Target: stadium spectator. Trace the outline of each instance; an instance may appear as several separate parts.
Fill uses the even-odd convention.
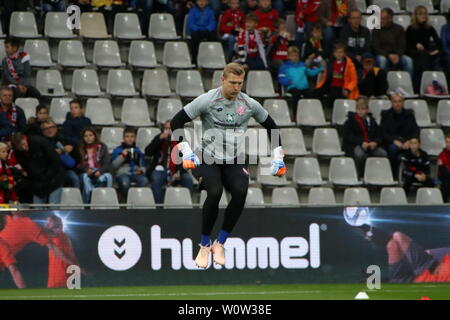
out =
[[[0,103],[1,107],[0,112],[5,114],[8,121],[13,127],[13,132],[26,132],[27,128],[25,115],[24,110],[13,102],[13,90],[8,87],[2,87],[0,90]]]
[[[136,144],[136,131],[128,126],[123,133],[123,141],[121,145],[115,148],[111,156],[112,166],[115,171],[116,179],[119,189],[120,194],[125,198],[126,198],[131,183],[135,183],[137,188],[146,186],[149,182],[145,174],[146,170],[144,154]]]
[[[47,138],[52,145],[59,156],[62,166],[63,164],[65,175],[65,185],[69,187],[80,188],[79,170],[77,168],[81,160],[78,148],[75,146],[70,144],[61,136],[57,126],[52,120],[48,119],[41,122],[41,131],[43,136]]]
[[[2,61],[2,72],[3,84],[12,88],[14,92],[14,99],[18,97],[31,97],[40,98],[41,95],[39,91],[31,85],[31,75],[30,56],[25,52],[19,51],[20,45],[20,40],[12,37],[6,38],[4,43],[5,47],[5,56]]]
[[[27,9],[29,2],[28,0],[0,0],[0,4],[1,20],[3,22],[3,26],[2,30],[7,34],[9,33],[9,29],[11,16],[14,11],[27,11]]]
[[[67,113],[66,118],[63,124],[63,135],[66,140],[72,145],[76,146],[80,143],[81,137],[81,133],[84,128],[92,126],[91,120],[84,116],[84,108],[80,100],[72,100],[70,103],[70,112]]]
[[[59,11],[65,11],[66,9],[66,5],[64,0],[43,0],[43,10],[44,12]]]
[[[382,111],[381,116],[381,121],[380,126],[382,138],[382,144],[387,151],[394,177],[396,177],[398,172],[400,152],[401,152],[410,148],[410,139],[419,136],[419,130],[413,111],[404,109],[404,97],[395,93],[391,98],[392,107],[390,109]]]
[[[245,29],[245,14],[239,7],[239,0],[228,0],[228,4],[229,8],[224,12],[220,20],[219,30],[221,34],[223,40],[228,41],[228,60],[231,60],[234,55],[234,47],[238,36],[241,31]]]
[[[381,17],[380,21],[381,27],[380,29],[374,29],[372,33],[372,44],[374,52],[376,56],[378,66],[386,71],[391,70],[404,70],[411,74],[411,78],[413,75],[413,66],[411,58],[405,55],[406,49],[406,33],[402,26],[393,22],[393,11],[389,8],[384,8],[381,12]]]
[[[181,164],[176,164],[175,160],[177,159],[176,154],[171,155],[179,150],[176,147],[177,141],[171,141],[172,132],[171,129],[170,120],[167,120],[160,135],[155,136],[151,143],[146,147],[145,152],[146,156],[152,157],[152,161],[148,168],[147,173],[151,181],[151,186],[156,204],[164,202],[165,190],[166,184],[173,185],[180,185],[183,187],[188,188],[192,193],[193,185],[192,178],[187,171],[184,170]]]
[[[440,181],[440,187],[444,202],[448,202],[450,194],[450,133],[447,133],[445,137],[445,147],[439,155],[437,163],[438,167],[438,177]]]
[[[447,22],[441,29],[436,31],[440,32],[440,36],[442,47],[442,64],[447,79],[447,83],[450,83],[450,8],[449,10],[446,14],[446,18]]]
[[[277,32],[273,34],[270,38],[269,43],[267,50],[267,59],[272,72],[275,76],[278,72],[278,71],[282,64],[288,60],[288,55],[289,39],[291,38],[291,34],[287,30],[286,20],[280,18],[277,22]]]
[[[7,163],[9,151],[8,153],[8,145],[0,142],[0,204],[7,204],[12,203],[18,200],[15,190],[15,183],[14,176],[12,172]]]
[[[258,21],[258,16],[252,13],[247,15],[245,25],[245,30],[241,31],[238,37],[237,44],[236,43],[238,57],[236,62],[243,64],[246,69],[255,70],[262,70],[267,69],[268,65],[266,59],[264,45],[265,47],[265,42],[263,37],[260,31],[256,30],[256,28]]]
[[[91,0],[92,11],[96,12],[100,12],[104,15],[109,34],[113,34],[114,19],[116,14],[120,12],[126,12],[129,8],[133,8],[127,2],[127,0]]]
[[[71,4],[77,5],[82,13],[85,12],[90,12],[92,11],[91,0],[71,0],[70,3]]]
[[[419,184],[422,187],[434,187],[434,181],[431,177],[430,163],[428,155],[425,151],[420,148],[420,143],[419,138],[415,137],[409,140],[409,149],[404,151],[401,157],[402,169],[403,183],[403,187],[406,193],[408,193],[413,183]]]
[[[79,167],[82,173],[80,178],[82,185],[82,195],[84,203],[89,203],[91,198],[91,193],[95,187],[112,187],[113,183],[113,179],[110,170],[110,157],[107,146],[101,142],[95,130],[91,127],[88,127],[82,130],[82,139],[79,148],[81,159]]]
[[[27,174],[27,181],[33,195],[33,203],[38,204],[48,203],[51,204],[59,204],[64,182],[64,170],[59,158],[58,154],[55,150],[53,145],[45,138],[41,136],[27,136],[19,132],[13,135],[12,139],[12,143],[14,150],[14,154],[18,162]]]
[[[285,15],[286,11],[295,11],[296,9],[296,0],[273,0],[272,3],[273,8],[278,12],[281,17],[285,18]]]
[[[300,54],[297,47],[291,46],[288,50],[288,60],[281,67],[278,76],[279,83],[285,87],[286,91],[292,94],[292,107],[294,111],[298,101],[300,98],[318,98],[317,90],[313,89],[310,89],[308,78],[317,76],[323,69],[323,67],[315,68],[308,68],[300,59]]]
[[[428,12],[425,7],[420,5],[416,7],[411,17],[411,24],[406,31],[406,52],[413,60],[413,67],[414,71],[412,80],[413,82],[415,92],[419,92],[420,86],[420,82],[423,71],[430,70],[436,70],[440,67],[441,45],[441,41],[434,27],[429,24]]]
[[[376,97],[381,97],[386,95],[388,87],[387,79],[387,75],[386,71],[380,68],[375,66],[375,57],[370,53],[364,53],[361,58],[361,62],[362,68],[360,71],[359,84],[359,90],[361,95],[369,98]]]
[[[258,16],[258,20],[257,29],[263,33],[265,40],[269,38],[272,33],[276,31],[276,23],[279,18],[279,14],[276,10],[272,8],[271,4],[271,0],[258,0],[258,7],[254,13]]]
[[[9,122],[5,113],[1,112],[0,113],[0,141],[9,141],[11,135],[14,131],[14,129],[12,125]]]
[[[35,115],[34,117],[30,117],[27,122],[27,128],[26,133],[30,135],[40,135],[42,134],[41,127],[41,123],[46,120],[50,119],[49,114],[49,110],[47,106],[41,104],[37,106],[36,107]]]
[[[327,48],[324,38],[322,36],[322,27],[319,23],[315,23],[310,29],[310,38],[303,44],[302,49],[302,58],[305,62],[308,67],[317,66],[321,66],[326,67],[326,61],[324,60],[328,58],[329,54],[326,50]]]
[[[15,155],[15,153],[11,145],[11,142],[7,142],[8,148],[8,155],[7,162],[8,166],[12,173],[14,177],[15,185],[15,190],[19,200],[22,203],[32,203],[33,200],[32,195],[32,191],[31,187],[28,183],[27,174],[18,161]]]
[[[320,0],[297,0],[296,5],[295,16],[295,20],[297,27],[295,38],[296,44],[299,48],[303,45],[303,43],[309,39],[312,26],[318,22],[318,11],[320,4]]]
[[[354,158],[359,177],[364,177],[364,168],[367,157],[386,157],[387,155],[386,151],[380,147],[381,141],[381,136],[379,127],[373,116],[369,111],[367,98],[361,98],[357,100],[356,112],[348,112],[347,119],[344,124],[343,133],[343,145],[346,155],[346,156]]]
[[[194,5],[194,1],[188,0],[177,0],[175,1],[174,14],[174,18],[177,31],[178,34],[182,34],[184,26],[184,23],[185,17],[189,12]],[[148,28],[148,16],[150,15],[147,15],[147,20],[144,24],[144,28]]]
[[[208,5],[208,0],[196,0],[196,3],[189,12],[188,21],[187,23],[188,33],[191,37],[191,42],[192,58],[195,63],[197,58],[198,48],[201,41],[216,41],[216,21],[214,13],[212,9]]]

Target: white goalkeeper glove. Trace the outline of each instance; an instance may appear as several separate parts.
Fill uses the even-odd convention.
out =
[[[198,166],[200,162],[198,158],[192,150],[188,142],[182,142],[178,144],[177,145],[178,149],[180,150],[183,156],[182,157],[182,164],[184,169],[186,170],[193,169]]]
[[[271,173],[272,175],[281,177],[281,176],[285,175],[286,171],[286,167],[284,161],[283,162],[284,154],[281,145],[273,150],[274,158],[272,161],[271,169]]]

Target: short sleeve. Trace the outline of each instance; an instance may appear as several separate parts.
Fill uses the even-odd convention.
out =
[[[49,237],[45,234],[41,227],[40,227],[34,222],[30,220],[29,220],[27,228],[27,232],[30,238],[30,240],[43,246],[47,245],[50,241]]]
[[[2,267],[8,267],[14,264],[16,264],[16,260],[8,245],[4,240],[0,238],[0,271]]]
[[[268,114],[267,110],[262,107],[260,103],[253,99],[251,99],[251,103],[253,112],[253,115],[252,115],[254,118],[258,123],[262,123],[267,119],[268,115]]]
[[[210,102],[207,94],[202,94],[184,107],[184,110],[191,120],[193,120],[198,117],[207,110],[207,108]]]

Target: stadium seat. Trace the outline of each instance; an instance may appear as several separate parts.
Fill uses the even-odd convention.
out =
[[[445,146],[445,140],[443,131],[440,129],[421,129],[420,133],[421,147],[426,152],[431,156],[438,156]]]
[[[178,70],[176,78],[176,92],[179,96],[184,97],[197,97],[205,92],[203,85],[201,74],[198,70]]]
[[[16,11],[12,12],[10,20],[9,31],[10,36],[21,38],[25,38],[30,39],[43,37],[38,32],[36,21],[33,12],[28,12]]]
[[[295,36],[297,29],[297,24],[295,21],[295,14],[290,14],[286,15],[286,22],[287,30],[291,35],[291,39],[288,40],[295,40]]]
[[[86,117],[90,118],[93,125],[112,125],[118,123],[114,119],[114,117],[111,102],[109,99],[103,98],[89,98],[86,103]]]
[[[92,191],[91,198],[91,209],[101,210],[112,209],[119,209],[119,203],[116,191],[114,188],[100,187],[101,188],[96,188]]]
[[[300,203],[296,189],[292,187],[277,187],[279,188],[274,188],[272,192],[272,204],[275,205],[280,205],[284,206],[289,205],[300,205]]]
[[[191,39],[191,37],[192,36],[188,35],[188,21],[189,13],[187,13],[184,18],[183,24],[182,37],[184,39]]]
[[[6,34],[4,34],[3,29],[0,23],[0,38],[5,38],[6,36]]]
[[[310,154],[310,152],[306,150],[303,134],[301,129],[297,128],[284,128],[280,130],[281,138],[284,152],[286,156],[302,156]]]
[[[411,19],[410,15],[394,15],[393,20],[394,23],[401,25],[404,29],[406,32],[406,30],[411,23]]]
[[[224,189],[220,200],[219,203],[219,207],[225,208],[228,204],[227,194],[226,193],[225,189]],[[200,197],[200,205],[202,208],[207,197],[207,191],[205,190],[201,190]]]
[[[342,126],[347,119],[347,115],[349,111],[356,112],[356,102],[355,100],[343,99],[336,99],[334,102],[332,114],[332,119],[331,123],[334,125]]]
[[[62,81],[61,73],[57,70],[38,70],[36,77],[36,88],[38,89],[42,96],[54,97],[61,96],[66,96],[67,94],[64,89]]]
[[[268,136],[267,129],[252,128],[248,128],[244,135],[244,145],[246,154],[251,157],[257,157],[257,156],[261,157],[270,156],[270,142]]]
[[[128,189],[127,200],[127,209],[150,209],[155,208],[155,203],[153,194],[151,188],[142,188],[132,187]]]
[[[165,97],[174,95],[171,91],[167,71],[163,69],[152,69],[150,70],[145,70],[144,72],[142,86],[142,94],[148,96]]]
[[[222,70],[217,70],[213,72],[212,83],[211,88],[213,89],[221,86],[221,82]]]
[[[270,98],[279,96],[274,90],[273,81],[271,75],[269,71],[253,71],[248,72],[246,89],[246,93],[252,97],[257,98]]]
[[[285,186],[291,183],[287,181],[287,179],[286,175],[282,176],[283,177],[272,176],[270,173],[270,169],[272,158],[270,157],[260,157],[259,160],[257,171],[257,182],[261,184],[263,186]]]
[[[440,12],[443,14],[447,13],[449,11],[450,7],[450,0],[440,0]]]
[[[264,207],[264,198],[262,190],[259,188],[253,187],[249,187],[248,190],[245,205],[245,207]]]
[[[131,42],[129,51],[128,60],[129,65],[136,68],[154,68],[160,66],[157,62],[154,45],[152,41],[144,41],[136,40]]]
[[[137,132],[136,145],[138,147],[144,152],[146,147],[147,147],[156,135],[161,134],[161,130],[157,127],[149,127],[145,128],[139,128]]]
[[[369,112],[371,112],[377,123],[380,124],[381,120],[381,114],[383,110],[387,110],[391,108],[391,101],[386,99],[370,99],[369,102]]]
[[[134,13],[116,13],[114,21],[114,29],[113,33],[115,38],[129,40],[144,39],[145,37],[142,32],[138,16]]]
[[[265,99],[263,106],[268,112],[279,127],[295,126],[295,122],[292,122],[291,119],[288,106],[287,101],[282,99]]]
[[[172,40],[179,39],[179,36],[177,35],[174,20],[172,14],[162,14],[154,13],[150,15],[149,31],[148,29],[149,38],[164,40]]]
[[[154,124],[150,119],[147,101],[145,99],[127,98],[123,101],[121,116],[121,122],[129,126],[150,126]]]
[[[87,66],[88,64],[86,60],[85,53],[82,42],[78,40],[60,40],[58,47],[58,64],[64,67],[73,68],[81,68]]]
[[[298,102],[297,107],[296,120],[297,124],[301,126],[305,126],[320,127],[329,125],[329,122],[326,121],[323,109],[322,104],[319,99],[300,99]]]
[[[80,189],[76,188],[68,188],[66,187],[62,189],[60,204],[66,205],[65,206],[61,206],[60,209],[65,210],[82,210],[84,209],[83,202],[81,194]]]
[[[24,50],[26,52],[30,55],[30,63],[31,67],[46,68],[55,66],[55,62],[52,62],[49,45],[46,40],[32,40],[30,39],[25,41]]]
[[[351,186],[355,186],[362,185],[362,182],[358,180],[358,177],[355,164],[353,158],[345,157],[340,157],[338,158],[332,158],[330,162],[329,173],[329,179],[328,177],[329,182],[335,185]]]
[[[345,205],[370,205],[371,201],[369,193],[367,189],[365,188],[360,187],[356,187],[354,188],[349,188],[345,189],[344,194],[344,199],[343,201]]]
[[[90,39],[107,39],[112,37],[108,33],[104,17],[102,13],[98,12],[85,12],[81,14],[80,23],[81,27],[80,32],[80,36]]]
[[[164,207],[167,208],[192,208],[192,202],[191,195],[189,189],[180,187],[167,187],[166,189],[164,201]]]
[[[72,93],[78,96],[96,97],[104,94],[100,88],[98,75],[96,70],[90,69],[77,69],[73,71],[72,84]]]
[[[389,86],[388,91],[389,94],[397,92],[398,89],[402,89],[405,93],[405,98],[413,98],[419,96],[414,93],[411,77],[409,73],[405,71],[389,71],[387,75],[388,85]]]
[[[190,69],[196,67],[192,62],[188,47],[186,42],[180,41],[175,41],[173,42],[165,42],[164,46],[163,55],[163,65],[169,68],[182,69]]]
[[[126,69],[112,69],[108,71],[107,84],[106,92],[112,96],[131,97],[139,95],[135,88],[133,78],[131,71]]]
[[[67,21],[69,17],[66,12],[47,12],[45,16],[45,21],[44,32],[45,36],[49,38],[60,39],[68,39],[75,38],[76,36],[73,31],[67,27]]]
[[[433,127],[436,125],[435,124],[431,122],[428,105],[426,101],[424,100],[414,99],[410,99],[412,100],[406,100],[404,106],[405,109],[412,109],[414,112],[415,118],[418,126],[421,127]]]
[[[327,156],[325,157],[334,156],[338,156],[345,155],[341,148],[337,130],[333,128],[315,128],[313,136],[312,148],[312,152],[320,156]]]
[[[358,9],[364,14],[366,11],[367,7],[366,0],[358,0],[354,1],[356,2],[357,9]]]
[[[442,27],[447,23],[446,18],[442,15],[430,15],[429,18],[429,22],[431,26],[433,26],[439,36],[440,36]]]
[[[404,9],[403,11],[400,6],[399,0],[373,0],[372,3],[373,5],[377,5],[381,9],[385,8],[389,8],[393,10],[394,14],[397,14],[404,13]]]
[[[222,69],[225,67],[226,63],[225,57],[222,45],[220,42],[201,42],[199,46],[197,60],[197,64],[199,68],[212,69]]]
[[[431,98],[446,99],[450,98],[450,93],[449,95],[448,87],[445,75],[442,71],[424,71],[422,74],[420,89],[420,94],[423,96],[429,97]],[[432,84],[432,81],[437,81],[444,87],[446,94],[444,95],[435,95],[429,94],[425,92],[428,85]]]
[[[97,40],[94,45],[93,58],[93,63],[99,67],[107,68],[111,68],[120,67],[124,65],[121,60],[120,54],[119,47],[117,42],[112,40]]]
[[[380,198],[380,204],[395,205],[400,205],[407,204],[407,198],[404,189],[399,187],[385,187],[381,189]]]
[[[51,102],[50,107],[49,115],[54,121],[57,125],[62,125],[64,122],[66,118],[67,113],[70,112],[70,106],[69,104],[72,99],[73,98],[53,98]]]
[[[167,99],[159,99],[157,108],[156,117],[156,122],[160,124],[164,124],[166,120],[171,120],[175,114],[179,112],[183,107],[181,101],[177,98],[171,98]]]
[[[123,128],[117,127],[105,127],[101,129],[101,134],[100,138],[102,142],[106,144],[110,153],[118,146],[122,144],[123,138]]]
[[[444,204],[442,194],[440,189],[436,188],[420,188],[417,190],[416,199],[416,204],[423,205],[440,205]]]
[[[316,188],[312,188],[309,190],[308,199],[308,203],[311,205],[335,205],[336,201],[334,192],[332,188],[322,187],[314,187]]]
[[[398,181],[394,181],[393,177],[390,163],[387,158],[375,157],[370,157],[372,158],[367,158],[365,163],[364,178],[365,183],[369,185],[381,186],[385,186],[396,185]]]
[[[436,121],[438,125],[445,127],[450,127],[450,100],[439,100],[437,108]]]
[[[36,98],[17,98],[14,103],[23,109],[25,113],[25,116],[27,120],[31,117],[35,117],[36,111],[36,107],[40,104],[38,99]]]
[[[294,163],[293,180],[296,184],[300,185],[309,186],[314,186],[323,185],[327,183],[321,179],[322,178],[318,161],[316,158],[304,157],[306,158],[296,158]]]
[[[424,6],[427,10],[429,15],[430,14],[434,14],[437,13],[433,6],[432,0],[406,0],[406,10],[411,13],[413,13],[416,7],[420,5]]]
[[[5,41],[4,39],[0,39],[0,60],[3,60],[6,54],[5,53],[4,41]]]

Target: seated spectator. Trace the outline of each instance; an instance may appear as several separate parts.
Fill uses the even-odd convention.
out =
[[[21,203],[32,203],[33,201],[32,191],[31,187],[28,183],[27,173],[22,167],[16,158],[15,153],[9,142],[7,143],[8,147],[8,151],[7,164],[13,175],[15,183],[15,190],[18,197]]]
[[[387,151],[394,177],[397,177],[400,153],[410,148],[410,139],[419,136],[419,129],[413,111],[404,109],[404,102],[405,98],[400,95],[396,94],[391,97],[392,108],[382,111],[381,116],[381,121],[380,125],[382,140],[382,144]]]
[[[297,104],[298,100],[302,98],[318,98],[317,90],[313,89],[310,89],[308,78],[317,76],[323,69],[323,67],[315,68],[307,68],[304,63],[300,61],[300,55],[297,47],[291,46],[288,50],[288,61],[281,66],[278,77],[280,83],[288,92],[292,94],[292,106],[294,111]]]
[[[231,60],[234,55],[234,47],[238,36],[241,31],[245,29],[245,14],[239,7],[239,0],[228,0],[228,4],[229,8],[224,12],[220,20],[219,30],[222,36],[222,40],[228,41],[228,60]]]
[[[430,163],[428,155],[425,151],[420,148],[420,143],[419,138],[415,137],[409,140],[409,149],[404,151],[401,157],[402,169],[403,183],[403,187],[406,193],[408,193],[413,183],[417,183],[422,187],[434,187],[434,181],[431,177],[430,172]]]
[[[0,204],[7,204],[15,202],[18,200],[15,190],[15,183],[14,176],[12,172],[7,163],[8,157],[8,145],[0,142]]]
[[[352,58],[357,68],[361,68],[361,58],[364,53],[369,53],[371,50],[371,37],[369,29],[361,24],[362,18],[362,13],[357,9],[351,11],[348,18],[348,24],[344,26],[340,32],[340,36],[339,41],[346,44],[347,48],[347,53],[350,58]]]
[[[70,112],[67,113],[66,118],[63,124],[63,135],[66,140],[72,145],[76,146],[80,143],[81,137],[81,133],[84,128],[92,126],[91,120],[84,116],[84,108],[80,100],[72,100],[70,103]]]
[[[41,129],[42,135],[48,139],[48,140],[53,146],[59,157],[64,169],[65,175],[65,186],[77,188],[80,189],[80,183],[78,166],[81,161],[79,151],[77,147],[68,143],[60,134],[58,128],[54,122],[48,119],[49,120],[44,120],[41,124]]]
[[[192,57],[193,61],[196,62],[198,50],[199,45],[201,41],[216,41],[216,21],[214,13],[212,9],[208,5],[208,0],[196,0],[196,4],[189,12],[188,21],[187,23],[188,33],[191,37],[191,41]]]
[[[288,60],[288,54],[289,40],[291,36],[287,29],[286,21],[280,18],[277,22],[277,32],[272,35],[269,42],[267,58],[272,72],[276,75],[278,71],[282,64]]]
[[[106,145],[100,141],[95,130],[90,127],[84,128],[81,135],[82,139],[79,148],[81,158],[81,162],[79,166],[81,173],[80,179],[82,183],[82,195],[84,203],[90,203],[91,198],[91,194],[94,188],[99,187],[112,187],[113,183],[113,179],[110,170],[110,157],[108,149]]]
[[[245,30],[241,31],[238,37],[237,44],[236,43],[237,49],[236,49],[238,56],[237,62],[243,64],[246,69],[255,70],[263,70],[268,68],[267,64],[264,47],[265,43],[261,33],[256,29],[258,18],[256,15],[251,13],[252,14],[247,15],[245,25]]]
[[[258,18],[257,28],[263,35],[266,41],[270,37],[272,33],[276,31],[276,23],[279,18],[279,14],[276,10],[272,8],[271,4],[271,0],[258,0],[258,7],[254,13]]]
[[[0,90],[0,105],[1,107],[0,112],[4,114],[9,122],[12,126],[14,132],[26,132],[27,128],[25,115],[24,110],[13,102],[13,90],[8,87],[2,87]]]
[[[40,135],[42,134],[41,127],[42,122],[50,119],[49,114],[49,110],[47,106],[41,104],[37,106],[36,107],[35,117],[30,117],[28,120],[27,125],[27,129],[26,133],[29,135]]]
[[[39,91],[31,85],[31,75],[30,56],[25,52],[19,51],[20,45],[20,40],[12,37],[7,37],[4,43],[5,47],[5,57],[2,61],[2,69],[3,85],[9,86],[14,92],[14,100],[18,97],[31,97],[40,98],[41,95]]]
[[[136,144],[136,133],[134,129],[130,128],[126,128],[123,133],[123,140],[122,144],[114,149],[111,159],[112,161],[112,166],[115,171],[117,184],[118,184],[120,194],[126,199],[128,192],[131,183],[135,183],[137,187],[143,187],[148,184],[148,180],[145,175],[146,169],[145,165],[144,154]]]
[[[412,80],[413,82],[415,92],[419,92],[422,73],[427,70],[438,70],[440,65],[441,47],[441,41],[434,27],[429,24],[428,14],[427,9],[423,6],[420,5],[415,8],[411,18],[411,24],[406,31],[406,51],[413,61],[413,69],[414,71]]]
[[[382,97],[386,95],[388,87],[387,76],[386,71],[380,68],[375,66],[375,57],[370,53],[363,54],[361,59],[362,69],[360,73],[359,82],[359,90],[361,95],[371,98],[374,97]]]
[[[295,14],[295,20],[297,27],[295,39],[296,44],[300,49],[304,42],[308,40],[311,31],[311,27],[318,22],[318,10],[320,6],[320,0],[297,0]]]
[[[322,35],[322,27],[320,24],[316,24],[311,27],[310,37],[302,46],[302,58],[305,62],[306,66],[310,67],[319,66],[326,67],[326,60],[330,54],[326,50],[325,40]]]
[[[333,56],[327,64],[327,66],[317,86],[320,90],[321,94],[325,94],[327,95],[324,101],[324,106],[332,108],[335,99],[359,99],[358,78],[355,66],[351,59],[346,54],[346,48],[344,44],[340,43],[335,43],[333,50]]]
[[[445,137],[445,147],[439,155],[437,164],[438,166],[438,177],[440,181],[440,187],[444,202],[448,202],[450,194],[450,133],[447,133]]]
[[[441,29],[440,31],[438,30],[436,31],[440,32],[440,36],[442,47],[443,54],[442,55],[442,65],[444,69],[447,80],[447,83],[450,83],[450,8],[449,10],[446,14],[446,18],[447,22]]]
[[[347,120],[345,121],[343,131],[344,129],[343,145],[346,155],[346,156],[354,158],[358,172],[360,178],[364,176],[365,161],[369,157],[386,157],[387,155],[386,151],[380,147],[381,141],[381,137],[379,127],[373,116],[369,111],[367,98],[361,98],[357,101],[356,112],[348,112]]]
[[[258,1],[256,0],[245,0],[241,2],[241,8],[244,12],[247,15],[254,12],[258,7]]]
[[[152,161],[147,171],[147,175],[149,176],[154,197],[156,203],[163,203],[165,194],[165,189],[167,185],[180,185],[183,187],[188,188],[192,193],[193,185],[192,178],[187,171],[184,170],[181,164],[176,165],[176,155],[171,154],[178,151],[176,147],[177,141],[171,141],[172,130],[171,132],[170,120],[166,120],[161,134],[156,136],[146,148],[145,153],[146,156],[152,157]]]
[[[33,204],[42,204],[46,203],[53,204],[60,204],[62,189],[64,182],[64,170],[58,154],[55,150],[53,145],[45,138],[41,136],[27,136],[20,132],[16,132],[12,138],[12,145],[14,149],[14,154],[18,162],[27,174],[26,178],[33,197]]]
[[[64,0],[44,0],[43,3],[43,10],[44,12],[59,11],[66,11],[66,7],[65,2]]]
[[[387,71],[394,70],[403,70],[409,72],[412,78],[413,74],[413,66],[411,58],[405,55],[406,49],[406,33],[402,26],[393,22],[393,11],[389,8],[384,8],[381,12],[381,17],[380,21],[381,27],[380,29],[374,29],[372,33],[372,43],[374,52],[376,55],[377,63],[379,67]]]

